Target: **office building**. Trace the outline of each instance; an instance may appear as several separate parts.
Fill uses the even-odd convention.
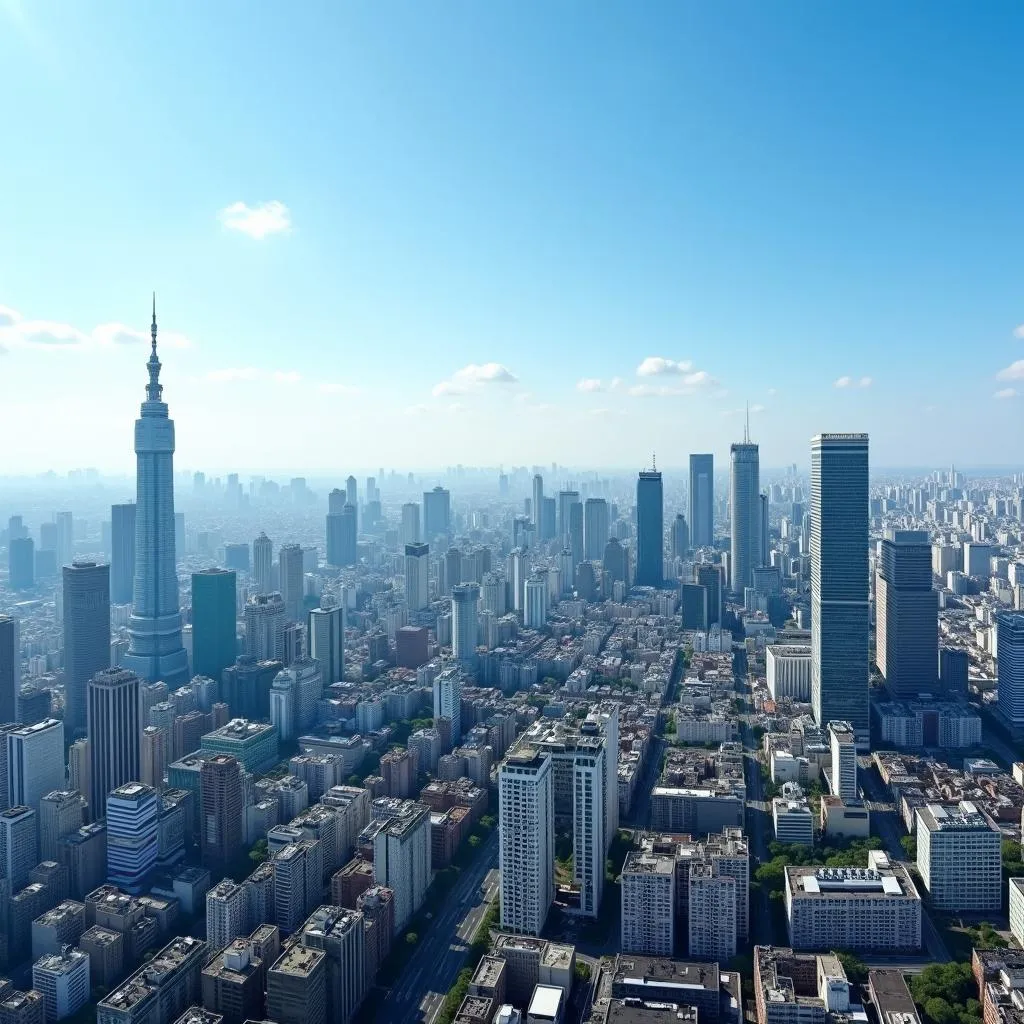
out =
[[[661,587],[663,579],[663,549],[664,543],[662,475],[655,468],[650,471],[641,471],[638,478],[636,503],[637,553],[635,580],[637,586]]]
[[[714,474],[712,454],[690,454],[689,461],[688,518],[690,533],[690,543],[693,548],[712,547],[714,542]]]
[[[917,867],[932,904],[937,910],[953,912],[979,912],[998,911],[1002,904],[1001,834],[973,802],[963,801],[956,805],[928,804],[916,809]]]
[[[540,936],[554,897],[554,810],[551,754],[528,743],[519,742],[509,753],[499,770],[499,864],[501,883],[500,901],[502,930],[529,935]]]
[[[113,789],[106,800],[107,855],[107,876],[110,883],[130,893],[137,894],[144,891],[156,866],[159,849],[159,796],[153,788],[134,782]]]
[[[938,593],[932,589],[931,548],[927,531],[890,530],[882,541],[875,583],[876,603],[876,663],[885,680],[891,697],[896,700],[911,699],[921,694],[935,694],[938,687]]]
[[[996,659],[998,674],[997,708],[1001,718],[1012,728],[1024,727],[1024,612],[999,611],[995,616],[996,630]]]
[[[38,837],[37,816],[35,810],[26,806],[14,806],[0,812],[0,872],[10,885],[10,893],[16,893],[28,884],[30,873],[38,861]]]
[[[47,718],[36,724],[15,729],[5,734],[6,746],[8,789],[8,806],[27,805],[38,811],[43,796],[52,791],[64,787],[64,723],[55,719]]]
[[[857,755],[854,731],[850,723],[833,721],[828,724],[831,758],[830,788],[832,794],[849,803],[858,800],[859,790],[857,776]]]
[[[890,862],[882,851],[870,851],[868,868],[786,867],[785,903],[790,941],[794,949],[886,950],[910,952],[921,949],[921,899],[910,875],[900,863]]]
[[[171,737],[165,729],[153,726],[145,726],[142,731],[140,739],[140,772],[139,781],[158,790],[164,789],[164,777],[169,759]]]
[[[545,626],[548,616],[549,592],[550,586],[548,573],[535,572],[525,583],[524,626],[529,629],[541,629]]]
[[[694,570],[696,584],[706,588],[707,592],[708,623],[709,627],[721,623],[725,588],[722,568],[719,564],[705,563],[699,563]]]
[[[35,584],[35,546],[31,537],[21,537],[8,540],[8,561],[9,573],[8,582],[12,591],[30,590]]]
[[[252,543],[253,561],[253,582],[255,586],[257,595],[268,595],[275,589],[273,585],[273,543],[262,530],[258,537]]]
[[[58,861],[60,839],[76,831],[84,824],[85,800],[77,790],[53,790],[44,795],[39,802],[38,812],[39,850],[41,861]]]
[[[237,656],[236,603],[236,573],[224,569],[210,568],[192,574],[192,673],[196,676],[205,676],[219,683],[224,670],[234,664]]]
[[[238,937],[225,946],[202,970],[202,1000],[205,1011],[212,1011],[220,1015],[215,1022],[203,1021],[187,1022],[183,1024],[243,1024],[248,1020],[262,1020],[264,1013],[264,982],[266,965],[255,949],[254,943],[248,938]],[[208,944],[212,950],[217,947],[208,938]]]
[[[345,608],[341,605],[333,607],[321,607],[312,609],[309,613],[308,622],[308,638],[310,658],[318,662],[321,669],[322,684],[325,689],[335,683],[344,681],[345,667],[344,656]]]
[[[208,954],[207,942],[186,934],[174,939],[126,980],[101,999],[96,1008],[96,1024],[174,1024],[188,1007],[199,1003],[201,995],[201,970]]]
[[[248,574],[251,572],[250,551],[249,544],[244,542],[229,542],[224,544],[224,567],[229,570]]]
[[[17,704],[20,691],[21,668],[20,632],[18,620],[8,615],[0,615],[0,723],[10,723],[18,720],[18,709]]]
[[[80,899],[100,885],[106,877],[106,866],[107,850],[105,825],[93,823],[63,837],[59,840],[58,862],[68,869],[70,893]]]
[[[345,504],[339,512],[329,514],[327,518],[327,563],[336,567],[354,566],[357,561],[358,527],[357,510],[354,504]]]
[[[300,934],[301,946],[323,952],[326,957],[326,1020],[342,1024],[348,1024],[363,1000],[368,982],[366,947],[367,930],[362,912],[335,906],[320,906],[303,925]]]
[[[810,806],[800,786],[794,782],[787,782],[783,784],[781,795],[772,798],[772,810],[774,835],[777,841],[789,845],[813,845],[814,837],[814,820]]]
[[[680,601],[682,626],[686,630],[706,631],[709,627],[708,589],[702,585],[683,583],[680,589]]]
[[[95,819],[102,817],[109,793],[120,786],[138,781],[140,773],[140,738],[142,726],[140,708],[139,680],[135,672],[120,668],[111,668],[96,673],[88,684],[88,727],[91,786],[89,798],[92,814]]]
[[[399,543],[403,545],[419,543],[421,539],[420,505],[412,501],[402,504],[401,511],[401,525]]]
[[[278,826],[268,832],[268,840],[273,856],[273,920],[285,934],[290,934],[299,928],[307,915],[318,902],[322,889],[323,861],[320,843],[304,838],[300,829],[290,828],[291,836],[295,841],[279,845],[273,840],[276,834],[288,834],[289,826]]]
[[[387,819],[371,822],[373,851],[374,881],[393,890],[395,894],[395,930],[397,934],[404,930],[423,902],[432,877],[430,808],[421,803],[409,800],[396,802]]]
[[[811,694],[811,646],[787,645],[769,645],[766,649],[766,674],[768,687],[773,699],[777,700],[788,697],[798,701],[809,702]]]
[[[202,735],[199,749],[206,755],[227,754],[238,762],[242,770],[257,775],[266,773],[278,763],[278,736],[273,726],[263,722],[234,718],[218,729]]]
[[[181,639],[182,622],[179,609],[175,546],[173,480],[174,424],[162,399],[163,386],[159,383],[160,365],[156,348],[157,330],[154,299],[153,321],[151,329],[152,349],[148,365],[149,381],[140,416],[135,425],[135,449],[137,457],[137,474],[135,568],[133,611],[128,628],[130,647],[121,664],[148,682],[164,681],[171,690],[187,683],[189,678],[187,655]]]
[[[245,886],[226,878],[206,892],[206,916],[207,942],[211,950],[221,950],[238,937],[248,935],[253,925],[249,913],[248,894]]]
[[[69,736],[82,733],[87,728],[87,686],[94,675],[110,665],[111,634],[110,629],[110,581],[109,566],[88,562],[77,562],[63,567],[63,628],[64,638],[65,728]]]
[[[602,498],[587,498],[584,504],[584,558],[589,561],[601,561],[609,538],[609,509],[607,501]]]
[[[66,898],[56,906],[45,912],[32,922],[32,956],[34,960],[46,954],[59,953],[64,946],[76,946],[85,929],[85,906],[81,903]]]
[[[754,946],[754,985],[757,1024],[838,1024],[850,1018],[852,1009],[850,987],[841,960],[834,954],[804,954],[795,952],[792,948],[773,946]],[[890,1015],[879,1002],[874,1002],[879,1019],[887,1024],[921,1024],[908,993],[910,1013],[901,1012]],[[906,986],[898,972],[870,971],[873,981],[878,974],[895,974],[905,990]]]
[[[812,439],[810,533],[811,581],[812,703],[816,722],[823,728],[830,721],[847,721],[853,726],[859,747],[869,742],[869,587],[868,564],[868,436],[864,434],[821,434]]]
[[[303,621],[304,576],[302,547],[297,544],[286,544],[281,546],[278,557],[280,590],[287,620],[291,622]]]
[[[261,662],[276,660],[284,660],[284,636],[287,618],[284,602],[280,593],[276,591],[268,594],[260,594],[250,597],[245,608],[245,655]]]
[[[478,630],[478,619],[480,588],[478,583],[459,583],[452,588],[452,655],[461,666],[472,668],[476,665]]]
[[[632,850],[627,854],[620,880],[621,906],[621,948],[624,953],[636,953],[653,956],[673,957],[675,941],[675,890],[676,862],[673,857],[640,850]]]
[[[689,529],[686,518],[682,513],[678,513],[673,520],[671,528],[671,550],[673,559],[681,559],[685,557],[691,546]]]
[[[130,604],[133,599],[135,567],[136,519],[136,503],[115,504],[111,507],[110,598],[113,604]]]
[[[407,543],[405,547],[405,593],[407,606],[410,612],[421,611],[427,608],[430,603],[429,570],[429,545],[422,543]]]
[[[54,512],[54,521],[56,528],[56,551],[58,564],[62,567],[72,563],[74,559],[75,543],[73,516],[70,511]]]
[[[324,952],[298,944],[289,947],[267,971],[267,1018],[279,1024],[326,1024],[327,985],[327,957]]]
[[[423,494],[423,513],[424,523],[423,540],[429,542],[440,536],[447,536],[450,530],[450,492],[439,485],[432,490]]]
[[[731,444],[730,503],[731,542],[730,547],[730,590],[741,598],[745,588],[753,585],[753,570],[762,564],[761,545],[761,516],[759,470],[759,447],[745,436],[744,442]]]
[[[450,721],[451,743],[456,747],[462,739],[461,710],[463,679],[462,671],[456,667],[447,667],[435,677],[433,684],[433,712],[435,720],[443,717]]]
[[[200,844],[203,865],[213,872],[223,871],[242,847],[242,816],[244,808],[241,773],[238,761],[230,755],[217,754],[203,762],[200,772],[201,820],[202,826]]]
[[[32,965],[32,988],[44,997],[47,1024],[72,1016],[84,1007],[90,997],[90,957],[79,949],[69,949],[64,952],[53,953],[42,956]]]

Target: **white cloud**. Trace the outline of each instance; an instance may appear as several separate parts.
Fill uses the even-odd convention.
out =
[[[1018,339],[1024,340],[1024,323],[1016,327],[1013,332],[1014,337]]]
[[[1024,380],[1024,359],[1014,361],[1010,366],[999,371],[996,375],[996,379],[1001,380]]]
[[[777,389],[773,387],[767,390],[767,395],[771,396],[775,396],[777,393]]]
[[[1018,393],[1016,389],[1011,387],[1007,387],[996,391],[993,397],[997,399],[1004,400],[1016,397]]]
[[[354,395],[359,393],[359,388],[352,385],[348,385],[337,382],[324,382],[319,385],[318,389],[322,394],[333,395]]]
[[[634,385],[628,388],[629,396],[646,398],[653,397],[667,397],[693,395],[700,391],[717,386],[718,382],[705,371],[697,371],[683,375],[680,383],[671,385]]]
[[[252,206],[240,201],[231,204],[220,211],[217,217],[225,228],[243,233],[251,238],[259,240],[269,235],[291,231],[292,224],[290,211],[281,201],[273,200]]]
[[[636,375],[641,376],[684,375],[691,371],[693,364],[689,361],[678,361],[658,356],[651,356],[644,359],[636,369]]]
[[[19,322],[22,318],[20,314],[12,308],[0,305],[0,328],[13,326]]]
[[[609,390],[614,391],[619,390],[623,383],[622,378],[618,377],[613,377],[609,385]]]
[[[150,330],[139,330],[117,322],[98,325],[92,332],[93,339],[100,345],[114,346],[149,345],[151,341]],[[192,348],[191,340],[180,334],[159,329],[158,344],[161,348],[166,347],[178,349]]]
[[[84,331],[69,323],[39,319],[26,319],[12,307],[0,306],[0,343],[6,349],[39,349],[43,350],[115,348],[150,343],[149,329],[140,330],[118,322],[108,322],[97,325],[90,331]],[[180,349],[192,347],[189,339],[175,332],[161,331],[158,338],[160,346]]]
[[[871,387],[873,383],[873,379],[869,376],[864,376],[860,378],[858,385],[861,388],[867,388]]]
[[[518,379],[503,363],[489,362],[482,364],[470,364],[456,371],[451,378],[436,385],[431,392],[435,398],[447,395],[462,395],[486,385],[499,384],[518,384]]]
[[[844,375],[835,380],[833,386],[838,389],[859,388],[863,389],[871,387],[874,379],[869,376],[864,376],[858,379],[852,377],[847,375]]]
[[[587,393],[599,392],[604,390],[601,379],[593,378],[585,378],[578,381],[576,386],[579,391]]]

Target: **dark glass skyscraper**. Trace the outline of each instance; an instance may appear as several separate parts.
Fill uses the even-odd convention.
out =
[[[609,513],[607,501],[603,498],[588,498],[584,504],[584,556],[587,561],[600,561],[603,557],[605,547],[609,537]]]
[[[17,705],[20,682],[20,654],[19,625],[17,620],[7,615],[0,615],[0,725],[17,721]]]
[[[935,694],[938,687],[938,594],[932,587],[931,547],[928,531],[891,531],[882,542],[880,558],[876,575],[876,662],[894,699],[913,698],[922,693]]]
[[[31,537],[24,536],[9,540],[9,584],[12,590],[27,590],[33,588],[35,581],[35,549],[34,542]]]
[[[151,355],[147,364],[149,379],[140,417],[135,424],[135,449],[137,457],[136,551],[132,614],[128,627],[130,647],[122,665],[148,682],[164,681],[171,691],[189,681],[187,655],[182,643],[175,551],[175,519],[173,489],[174,424],[162,399],[162,386],[159,382],[161,364],[157,355],[157,328],[154,299],[151,333]]]
[[[140,762],[141,710],[138,676],[132,671],[113,666],[97,673],[88,683],[88,729],[91,770],[91,792],[89,796],[93,820],[99,819],[105,812],[106,799],[111,790],[130,782],[139,780]]]
[[[131,603],[133,599],[135,568],[135,551],[136,507],[134,503],[125,503],[111,506],[111,601],[115,604],[124,604]]]
[[[868,434],[821,434],[812,439],[810,530],[811,577],[812,705],[816,721],[823,728],[831,721],[851,722],[860,747],[869,742],[869,588]]]
[[[688,519],[689,521],[691,546],[695,548],[712,546],[714,541],[714,460],[712,454],[690,454],[689,461]]]
[[[635,582],[636,586],[647,586],[660,587],[663,580],[664,557],[663,494],[661,472],[654,470],[640,472],[637,485],[637,556]]]
[[[761,524],[759,477],[759,450],[757,445],[746,440],[731,446],[730,503],[731,542],[730,558],[731,590],[742,598],[744,588],[753,584],[753,569],[761,564],[760,552]]]
[[[424,540],[430,542],[439,535],[448,535],[450,528],[450,491],[437,485],[433,490],[423,493]]]
[[[63,567],[63,619],[64,641],[65,711],[66,735],[70,738],[86,729],[87,724],[86,693],[90,678],[110,665],[110,581],[109,566],[90,562],[76,562]]]
[[[204,675],[220,683],[224,669],[234,664],[236,657],[236,573],[224,569],[212,568],[192,574],[192,629],[193,643],[192,666],[193,675]]]

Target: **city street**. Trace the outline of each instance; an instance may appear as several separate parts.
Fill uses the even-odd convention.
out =
[[[380,1001],[375,1019],[383,1024],[398,1024],[418,1020],[431,1024],[439,1013],[446,995],[463,967],[468,948],[477,929],[499,891],[498,860],[498,836],[496,830],[486,841],[474,863],[462,873],[446,900],[445,907],[430,923],[430,927],[419,937],[416,950],[396,983]]]

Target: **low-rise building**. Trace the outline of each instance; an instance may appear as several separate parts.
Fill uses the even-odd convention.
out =
[[[76,1013],[88,1002],[90,991],[90,970],[88,954],[78,949],[70,949],[62,953],[44,955],[34,963],[32,972],[33,988],[44,996],[47,1024],[61,1020]]]

